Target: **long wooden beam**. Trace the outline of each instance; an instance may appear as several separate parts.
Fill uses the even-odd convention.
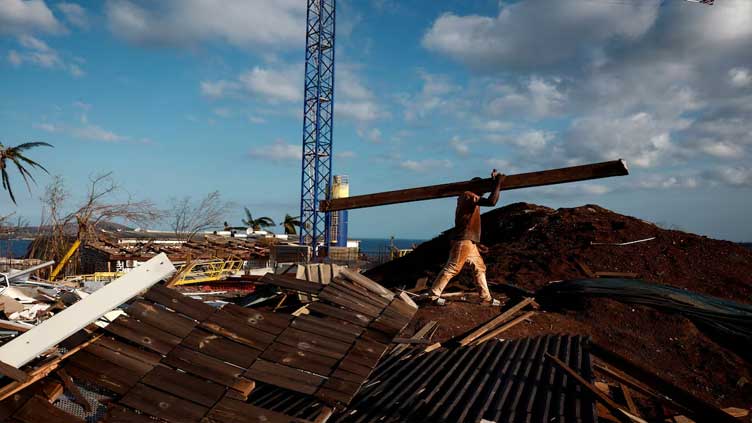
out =
[[[457,196],[466,191],[475,191],[481,189],[488,193],[494,188],[494,182],[492,178],[487,179],[473,180],[377,193],[330,200],[321,201],[320,210],[325,212],[369,207]],[[628,169],[625,161],[620,159],[613,161],[512,175],[508,175],[502,185],[501,190],[509,190],[611,177],[628,175]]]

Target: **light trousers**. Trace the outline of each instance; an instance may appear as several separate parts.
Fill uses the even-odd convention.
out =
[[[440,296],[450,280],[458,274],[466,264],[472,265],[475,283],[480,294],[481,300],[489,300],[492,298],[489,291],[486,279],[486,267],[475,243],[469,240],[453,241],[448,261],[434,282],[431,289],[431,295]]]

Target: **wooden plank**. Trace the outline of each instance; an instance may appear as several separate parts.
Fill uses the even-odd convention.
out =
[[[529,311],[509,322],[503,325],[498,328],[491,331],[477,340],[472,344],[478,345],[483,343],[495,337],[501,333],[529,318],[536,312],[532,311]]]
[[[292,326],[295,327],[295,323],[300,322],[307,322],[325,327],[332,330],[345,333],[356,337],[363,333],[364,328],[360,326],[348,323],[339,319],[331,319],[323,318],[307,315],[302,315],[295,319]]]
[[[358,313],[364,314],[372,318],[379,316],[382,310],[371,305],[362,302],[351,296],[345,295],[338,291],[327,287],[320,293],[319,298],[330,303],[344,307]]]
[[[293,321],[291,327],[299,330],[319,335],[346,343],[351,343],[360,335],[333,327],[330,322],[323,319],[309,316],[305,316],[307,319],[299,318]],[[338,325],[342,327],[346,325]],[[362,333],[362,327],[360,331]]]
[[[118,380],[106,374],[94,372],[78,366],[73,363],[68,363],[65,367],[66,371],[76,380],[81,381],[85,381],[89,383],[100,387],[121,395],[127,393],[138,381],[138,379],[134,379],[129,383]]]
[[[333,372],[329,377],[348,381],[354,383],[361,384],[366,380],[363,376],[352,373],[342,369],[338,369]]]
[[[148,385],[184,399],[192,401],[200,405],[211,407],[222,397],[226,390],[224,386],[206,380],[187,373],[178,371],[168,367],[160,366],[157,367],[142,379],[142,383]]]
[[[307,332],[305,332],[292,328],[288,328],[277,340],[277,342],[297,348],[304,351],[308,351],[315,354],[319,354],[336,359],[343,357],[350,347],[350,343],[345,343]]]
[[[619,405],[589,382],[585,380],[582,376],[568,366],[556,357],[546,352],[545,356],[568,375],[578,382],[581,386],[587,390],[611,412],[611,414],[623,423],[632,423],[632,419],[623,412]]]
[[[265,409],[240,401],[228,398],[224,398],[216,405],[202,421],[204,423],[307,423],[308,421]]]
[[[44,397],[48,402],[53,403],[64,393],[64,387],[61,382],[55,381],[49,378],[46,378],[39,382],[38,394]]]
[[[277,335],[289,326],[294,317],[280,313],[265,312],[250,308],[246,308],[233,304],[227,304],[221,309],[220,313],[227,313],[244,320],[246,324],[250,325],[256,328],[274,335]]]
[[[0,375],[8,377],[16,381],[23,383],[29,380],[29,375],[25,372],[15,367],[4,362],[0,361]]]
[[[334,390],[350,395],[355,395],[360,388],[363,379],[357,382],[349,381],[351,380],[340,379],[332,376],[327,380],[322,387],[322,389],[329,389]]]
[[[26,389],[12,395],[0,402],[0,421],[4,422],[6,421],[31,398],[33,394],[31,389]]]
[[[127,312],[129,316],[178,337],[182,338],[192,331],[196,324],[194,320],[190,319],[149,302],[138,300],[129,306]]]
[[[113,338],[103,336],[96,341],[98,342],[91,344],[93,345],[102,346],[148,364],[153,365],[151,366],[158,364],[162,357],[160,354],[151,351],[145,350],[117,340]]]
[[[126,392],[139,381],[142,375],[129,370],[108,361],[100,359],[84,351],[81,351],[70,359],[65,368],[67,372],[76,379],[81,379],[108,389],[114,392],[121,394]]]
[[[343,370],[367,378],[373,370],[373,366],[368,366],[361,364],[350,356],[346,356],[340,363],[336,370]]]
[[[139,414],[128,408],[118,404],[111,404],[108,406],[107,415],[103,418],[103,423],[155,423],[155,420],[145,414]]]
[[[308,310],[312,312],[317,313],[354,324],[363,327],[367,326],[373,319],[373,318],[362,313],[359,313],[337,307],[318,301],[308,304]]]
[[[623,384],[619,384],[628,407],[629,411],[636,416],[640,417],[639,411],[635,403],[630,390],[627,386]]]
[[[322,400],[331,405],[336,405],[340,403],[347,405],[351,402],[354,396],[349,394],[344,393],[334,390],[325,388],[321,388],[316,394],[316,397]]]
[[[508,320],[516,313],[535,301],[533,298],[525,298],[503,313],[488,322],[468,335],[460,341],[460,346],[465,346],[469,344],[479,337],[496,327],[500,324]]]
[[[179,346],[163,359],[163,363],[183,370],[234,389],[247,395],[253,388],[253,383],[241,377],[244,369],[226,363],[222,361],[204,354]]]
[[[175,268],[163,252],[90,295],[51,317],[27,332],[22,334],[0,347],[0,360],[14,367],[19,368],[99,318],[106,313],[119,306],[174,272]]]
[[[391,300],[383,297],[380,295],[372,292],[357,284],[345,280],[341,278],[334,278],[332,282],[328,285],[333,288],[346,293],[352,295],[361,300],[367,302],[376,307],[382,309],[386,307],[390,304]]]
[[[340,269],[340,275],[357,284],[372,292],[389,300],[394,298],[395,294],[369,278],[364,275],[349,268],[344,267]]]
[[[207,321],[203,322],[200,326],[205,329],[216,334],[224,336],[242,344],[255,348],[262,351],[275,339],[275,336],[266,332],[259,330],[252,326],[246,324],[245,321],[229,314],[220,312],[212,315]]]
[[[29,376],[29,380],[24,383],[13,381],[0,388],[0,403],[10,396],[22,390],[28,386],[47,376],[50,373],[59,367],[61,363],[69,357],[79,352],[80,350],[97,341],[103,335],[99,334],[84,342],[70,349],[61,355],[55,357],[28,372]]]
[[[311,294],[317,294],[324,288],[323,284],[306,281],[298,279],[293,276],[283,275],[276,275],[268,273],[259,280],[262,282],[282,288]]]
[[[140,375],[143,375],[149,372],[155,365],[111,349],[105,347],[98,344],[92,344],[85,351],[94,355],[95,356],[108,361]]]
[[[51,404],[42,397],[34,396],[21,407],[12,417],[22,422],[27,423],[54,422],[79,422],[83,423],[84,420],[67,413]]]
[[[252,379],[305,394],[313,394],[326,379],[326,378],[315,374],[279,364],[259,359],[245,372],[245,376]]]
[[[602,360],[618,368],[636,380],[646,385],[650,388],[667,396],[682,406],[686,408],[690,418],[696,421],[726,422],[730,423],[738,421],[720,409],[666,380],[623,357],[602,347],[595,343],[590,343],[592,353]]]
[[[478,191],[491,192],[494,188],[496,183],[493,178],[478,180],[473,180],[392,191],[321,201],[319,210],[327,212],[368,207],[457,196],[467,191]],[[622,159],[613,161],[512,175],[506,177],[501,186],[501,190],[509,190],[565,183],[611,177],[628,175],[628,170],[626,164]]]
[[[86,398],[82,393],[71,377],[65,370],[61,368],[57,372],[57,374],[63,383],[66,389],[73,395],[75,402],[83,407],[86,412],[91,412],[93,408]]]
[[[419,340],[425,340],[424,338],[439,324],[435,321],[429,321],[414,334],[410,339]],[[401,353],[408,348],[408,345],[398,345],[389,353],[393,355]],[[432,341],[426,340],[427,341],[430,343]]]
[[[215,312],[214,308],[198,300],[186,296],[177,291],[173,290],[160,285],[154,285],[143,297],[149,300],[160,304],[194,319],[200,322],[206,320],[209,316]]]
[[[167,353],[180,343],[181,338],[175,336],[149,325],[137,321],[131,318],[124,316],[120,316],[104,328],[105,331],[121,337],[158,353],[163,354]]]
[[[291,367],[323,375],[328,375],[336,367],[338,360],[279,343],[273,343],[260,357],[268,361],[285,365]]]
[[[194,403],[152,388],[143,384],[139,384],[120,400],[120,403],[158,418],[171,422],[176,423],[199,422],[204,415],[209,411],[208,408],[203,407]]]
[[[0,329],[6,330],[15,331],[22,333],[26,332],[34,327],[34,325],[6,320],[0,319]]]
[[[210,356],[244,368],[248,368],[261,353],[261,351],[233,341],[218,335],[199,329],[195,329],[181,342],[181,346],[203,353]]]

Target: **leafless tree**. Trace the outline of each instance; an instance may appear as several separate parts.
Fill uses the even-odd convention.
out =
[[[208,193],[204,198],[199,201],[195,201],[189,196],[178,199],[173,199],[171,208],[167,212],[168,223],[173,231],[177,236],[187,240],[191,240],[200,232],[213,228],[221,226],[225,212],[229,205],[221,200],[221,194],[217,191]]]
[[[139,225],[147,225],[162,218],[162,213],[151,201],[136,201],[119,187],[109,172],[91,176],[84,200],[77,207],[67,208],[65,203],[69,202],[70,196],[61,177],[56,176],[47,187],[41,200],[43,205],[42,219],[40,230],[44,235],[38,239],[43,239],[43,245],[32,247],[36,257],[58,260],[68,251],[70,236],[75,236],[84,243],[94,238],[96,230],[104,223],[115,222]]]

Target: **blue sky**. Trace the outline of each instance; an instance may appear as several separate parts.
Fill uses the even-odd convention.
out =
[[[620,158],[627,159],[633,174],[628,177],[505,193],[501,203],[527,201],[557,208],[593,203],[630,215],[714,237],[739,241],[752,239],[752,166],[752,1],[719,0],[711,7],[678,0],[446,1],[339,0],[338,6],[335,142],[334,173],[350,175],[352,195],[486,176],[493,168],[512,173]],[[167,208],[172,198],[201,197],[217,189],[232,206],[227,208],[227,221],[239,223],[243,206],[278,220],[286,213],[298,214],[299,201],[305,0],[197,0],[65,2],[34,0],[0,0],[0,141],[9,145],[31,140],[50,141],[56,148],[34,150],[31,155],[64,180],[73,204],[83,196],[89,176],[111,170],[125,193]],[[353,211],[350,215],[351,236],[427,238],[452,225],[452,199]],[[36,223],[42,214],[39,199],[51,178],[38,172],[38,186],[25,193],[16,174],[18,207],[0,195],[0,216],[14,212]]]

